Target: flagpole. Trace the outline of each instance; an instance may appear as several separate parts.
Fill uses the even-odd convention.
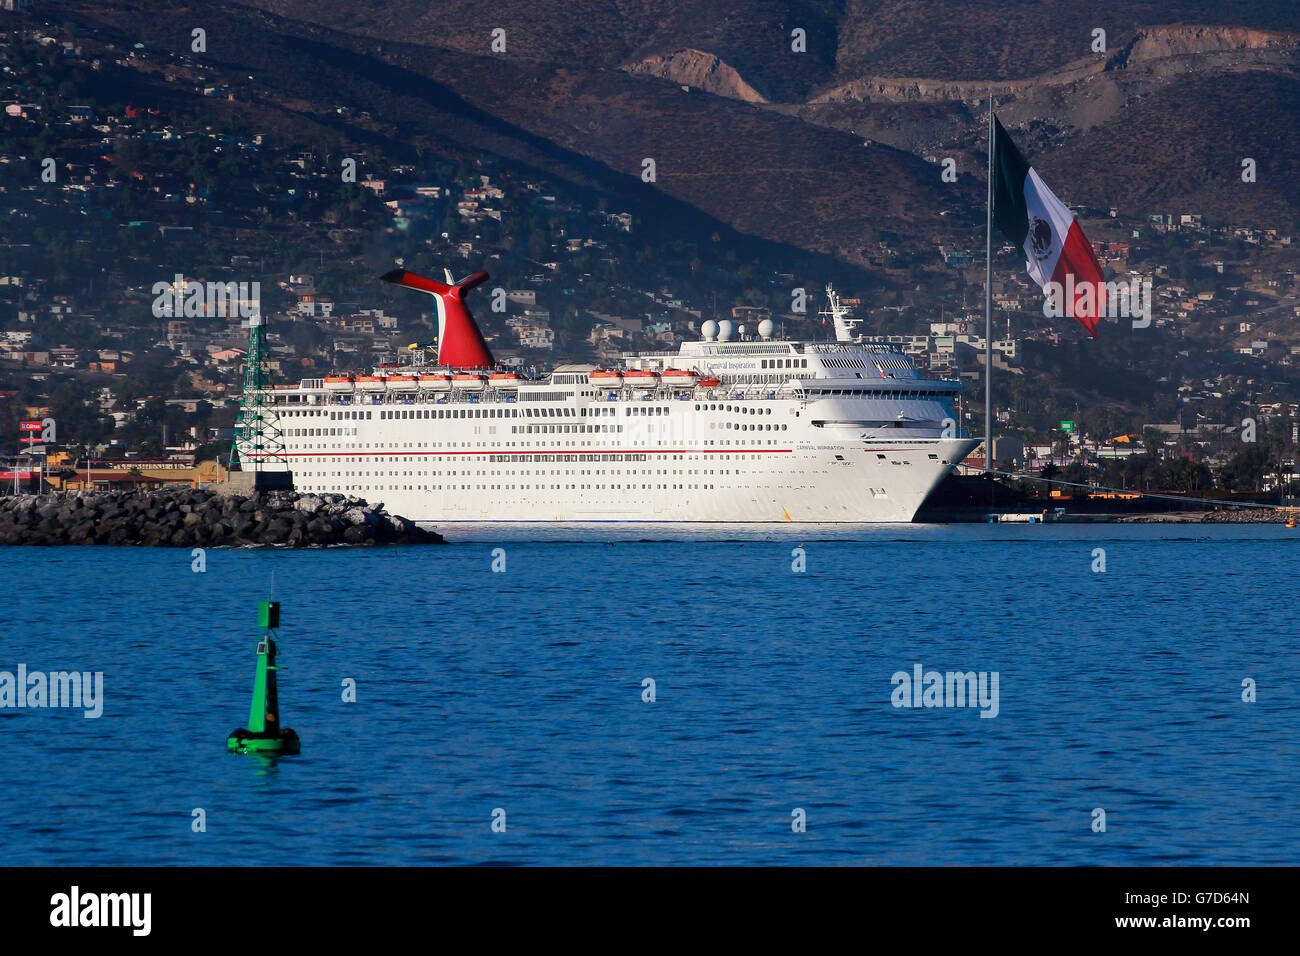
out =
[[[992,351],[991,336],[992,330],[991,313],[991,251],[994,150],[993,98],[990,90],[988,109],[988,169],[986,215],[986,304],[985,385],[985,424],[986,440],[985,469],[989,479],[991,507],[995,502],[994,479],[992,472],[993,454],[992,407]]]

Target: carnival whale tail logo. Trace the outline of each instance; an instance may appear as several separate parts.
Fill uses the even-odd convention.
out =
[[[446,284],[403,269],[396,269],[383,275],[381,280],[432,295],[437,305],[438,315],[438,361],[440,366],[460,368],[491,368],[495,363],[490,351],[464,300],[465,294],[488,280],[490,275],[484,270],[454,282],[448,270],[446,274]]]

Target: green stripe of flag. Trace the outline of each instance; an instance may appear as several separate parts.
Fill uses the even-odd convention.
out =
[[[993,219],[1000,232],[1024,255],[1024,245],[1028,230],[1028,215],[1025,197],[1025,181],[1030,169],[1029,163],[998,120],[994,117],[993,170]]]

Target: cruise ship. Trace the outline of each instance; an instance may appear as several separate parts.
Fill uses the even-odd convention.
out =
[[[383,279],[434,297],[438,316],[437,353],[361,374],[340,374],[257,390],[257,439],[245,431],[235,444],[245,470],[289,471],[297,491],[347,494],[384,503],[389,510],[421,522],[909,522],[932,490],[978,443],[958,431],[952,406],[960,383],[924,378],[906,356],[890,345],[861,340],[831,286],[826,287],[835,342],[789,341],[774,338],[771,319],[760,321],[753,334],[727,320],[702,322],[697,341],[684,341],[676,352],[626,353],[617,368],[573,363],[536,378],[498,367],[464,300],[467,292],[489,279],[485,272],[445,283],[397,269]]]

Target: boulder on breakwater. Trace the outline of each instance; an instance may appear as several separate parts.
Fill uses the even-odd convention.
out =
[[[334,545],[443,544],[441,535],[417,527],[412,520],[386,513],[383,504],[371,504],[359,498],[334,494],[304,494],[283,491],[225,494],[205,489],[174,488],[150,491],[117,491],[0,497],[0,545],[86,545],[207,547],[282,546],[297,548]]]

